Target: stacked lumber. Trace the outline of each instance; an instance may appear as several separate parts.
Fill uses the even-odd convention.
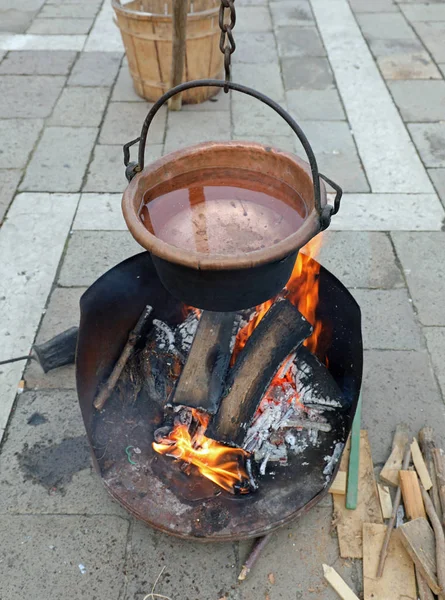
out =
[[[325,579],[343,599],[362,597],[366,600],[445,600],[445,537],[444,533],[445,497],[445,452],[435,446],[433,429],[426,427],[419,432],[418,439],[410,437],[408,426],[402,423],[397,426],[394,437],[391,452],[380,474],[380,481],[376,482],[367,431],[359,430],[359,450],[353,451],[354,443],[349,440],[342,458],[338,475],[330,491],[333,497],[334,511],[334,522],[337,527],[340,554],[341,558],[363,558],[363,597],[351,588],[333,568],[323,565]],[[347,510],[347,495],[357,498],[355,510]],[[356,464],[357,476],[350,476],[353,472]],[[350,493],[350,485],[357,487]]]

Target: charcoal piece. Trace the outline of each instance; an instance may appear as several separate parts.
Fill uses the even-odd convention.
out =
[[[286,299],[274,303],[249,338],[244,348],[240,353],[234,366],[229,373],[226,383],[226,390],[217,414],[213,419],[206,433],[207,436],[230,445],[242,446],[244,438],[262,398],[282,362],[312,333],[312,327],[299,311]]]
[[[78,327],[71,327],[71,328],[57,335],[46,342],[33,346],[33,350],[44,372],[46,373],[54,369],[69,364],[75,363],[75,358],[78,334]]]

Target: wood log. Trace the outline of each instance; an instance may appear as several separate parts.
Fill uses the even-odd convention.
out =
[[[399,478],[398,473],[401,468],[406,446],[409,441],[409,432],[408,425],[404,423],[397,424],[397,426],[393,441],[391,453],[380,474],[380,479],[391,486],[398,487],[399,483]]]
[[[420,489],[419,480],[416,472],[414,471],[401,470],[399,473],[402,496],[406,515],[411,519],[416,519],[420,517],[426,518],[426,514]]]
[[[421,482],[424,487],[427,491],[431,489],[432,483],[429,473],[424,460],[419,446],[416,438],[413,438],[411,445],[411,452],[414,465]]]
[[[436,474],[438,492],[440,500],[442,512],[442,522],[444,525],[445,515],[445,456],[443,450],[439,448],[435,448],[432,453],[433,457]]]
[[[435,447],[434,434],[434,430],[430,427],[424,427],[419,432],[418,436],[420,445],[423,455],[433,486],[430,491],[430,495],[435,509],[438,515],[440,520],[442,520],[442,511],[438,489],[436,472],[435,469],[433,456],[432,452]]]
[[[399,527],[396,532],[405,548],[408,553],[419,570],[422,577],[435,594],[439,594],[441,591],[436,575],[437,571],[435,541],[435,536],[431,527],[425,518],[418,518],[407,523]]]
[[[226,391],[217,414],[213,419],[206,433],[207,436],[230,445],[242,446],[246,433],[260,402],[279,367],[283,362],[312,332],[312,327],[296,308],[286,299],[274,303],[253,332],[229,373],[226,383]]]
[[[44,372],[46,373],[51,370],[65,365],[74,363],[78,336],[78,327],[72,327],[49,340],[43,343],[34,345],[33,350]]]
[[[171,87],[173,88],[182,83],[186,53],[187,18],[188,6],[188,2],[181,0],[173,0],[172,21],[173,32],[172,49]],[[177,94],[168,100],[168,109],[176,111],[180,110],[182,105],[182,94]]]
[[[432,501],[427,493],[421,485],[421,492],[425,507],[427,513],[434,531],[435,537],[436,557],[437,575],[438,583],[442,591],[439,595],[439,598],[442,598],[445,591],[445,537],[443,527],[435,510]]]
[[[176,387],[169,402],[174,405],[181,405],[204,410],[211,414],[217,413],[231,356],[230,346],[236,313],[203,311],[197,329],[189,354]]]

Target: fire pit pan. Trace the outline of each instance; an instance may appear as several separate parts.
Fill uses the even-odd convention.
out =
[[[174,297],[190,305],[208,310],[234,311],[260,304],[277,294],[288,281],[299,249],[318,233],[329,226],[331,215],[338,211],[342,192],[337,185],[319,173],[313,150],[300,127],[284,109],[271,99],[256,91],[242,85],[215,80],[204,80],[185,83],[169,91],[152,107],[143,125],[140,137],[124,146],[126,173],[130,182],[123,196],[123,212],[130,232],[141,245],[152,253],[154,265],[162,282]],[[291,206],[300,206],[305,214],[305,221],[291,235],[267,247],[249,252],[229,255],[188,251],[165,242],[148,230],[139,218],[144,196],[149,190],[176,188],[174,181],[181,180],[181,187],[201,184],[213,169],[222,185],[229,185],[234,172],[252,185],[261,180],[271,188],[285,184],[288,190],[285,202]],[[289,153],[251,142],[208,142],[173,152],[144,168],[144,152],[150,126],[159,109],[174,95],[191,88],[201,86],[226,87],[258,99],[270,107],[287,122],[300,141],[308,158],[308,163]],[[326,191],[322,178],[336,190],[334,206],[327,204]],[[138,163],[129,163],[130,146],[139,142]]]
[[[326,463],[325,458],[332,455],[336,443],[346,441],[356,409],[361,383],[363,358],[360,309],[346,288],[322,266],[319,277],[319,317],[331,335],[332,342],[327,354],[330,373],[343,394],[344,405],[329,415],[332,431],[321,436],[319,445],[309,448],[293,459],[287,467],[278,468],[275,475],[262,478],[259,493],[236,497],[212,488],[213,484],[198,475],[185,475],[171,458],[156,454],[152,448],[153,432],[163,421],[163,406],[156,397],[141,391],[136,399],[130,395],[115,393],[110,397],[103,412],[94,411],[93,404],[99,385],[107,379],[145,305],[153,306],[152,316],[173,325],[183,321],[183,304],[174,299],[161,284],[149,253],[142,253],[121,263],[104,275],[86,291],[81,300],[81,317],[76,365],[79,402],[95,466],[110,494],[131,513],[149,525],[175,536],[204,541],[228,541],[264,535],[304,513],[324,496],[337,470],[328,475],[323,474]],[[139,449],[131,460],[127,453],[129,448]]]

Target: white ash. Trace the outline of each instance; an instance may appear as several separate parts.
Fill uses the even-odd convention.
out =
[[[189,353],[198,325],[199,319],[196,313],[192,311],[181,324],[177,327],[175,331],[177,342],[182,353],[187,354]]]
[[[323,471],[323,475],[332,475],[336,465],[341,456],[344,447],[344,443],[338,442],[335,446],[333,454],[330,456],[325,456],[324,459],[327,464],[326,465]]]
[[[156,329],[156,340],[159,348],[171,352],[177,352],[175,344],[175,336],[173,330],[164,322],[158,319],[153,319],[153,324]]]

